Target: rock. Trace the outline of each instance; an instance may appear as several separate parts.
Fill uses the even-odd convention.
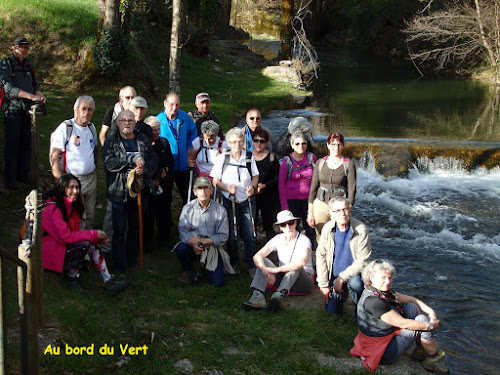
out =
[[[176,370],[182,374],[188,375],[193,373],[194,369],[194,368],[190,360],[186,358],[183,359],[178,361],[177,361],[174,366]]]
[[[388,365],[380,365],[377,370],[377,373],[382,372],[385,374],[398,375],[428,375],[429,373],[417,361],[410,359],[408,355],[403,354],[394,364]],[[342,374],[347,374],[354,370],[357,371],[362,370],[365,368],[360,359],[356,357],[344,358],[340,358],[319,354],[315,357],[320,367],[332,367],[335,369],[335,373]]]
[[[262,72],[264,76],[272,77],[280,81],[286,82],[291,84],[295,86],[301,86],[302,84],[301,74],[299,70],[290,67],[280,66],[267,66]]]
[[[215,72],[221,73],[223,72],[223,68],[217,65],[214,65],[213,68]]]

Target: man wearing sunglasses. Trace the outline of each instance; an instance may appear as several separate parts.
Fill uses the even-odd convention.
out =
[[[359,221],[351,217],[351,206],[348,200],[342,197],[331,198],[328,205],[331,216],[331,220],[324,225],[316,252],[316,261],[317,281],[328,313],[341,315],[348,291],[355,306],[354,311],[356,315],[356,306],[364,287],[360,274],[363,268],[369,261],[371,253],[371,244],[366,226]]]
[[[251,284],[252,294],[249,300],[243,303],[243,307],[248,310],[259,310],[268,309],[274,313],[280,309],[282,300],[288,295],[301,295],[309,293],[314,284],[314,271],[311,258],[311,243],[308,237],[297,231],[297,218],[289,210],[278,212],[277,220],[274,225],[275,231],[281,231],[281,233],[275,236],[260,250],[256,253],[253,259],[257,269],[255,276]],[[267,305],[264,293],[267,285],[271,286],[274,291]],[[278,256],[278,265],[274,264],[268,257],[273,251]]]
[[[101,130],[99,134],[99,140],[102,147],[106,139],[109,136],[116,133],[118,130],[116,123],[116,119],[118,115],[121,111],[130,109],[130,104],[132,100],[137,94],[135,89],[131,86],[125,86],[120,89],[119,94],[119,101],[113,106],[107,109],[103,119],[102,124]]]
[[[244,128],[245,130],[246,141],[246,145],[245,149],[249,152],[253,150],[253,144],[252,142],[254,133],[257,128],[261,127],[261,118],[262,120],[261,114],[259,110],[255,108],[251,108],[247,111],[246,118],[246,124]],[[268,133],[270,135],[270,139],[267,148],[272,151],[271,145],[274,140],[269,129],[264,128]]]

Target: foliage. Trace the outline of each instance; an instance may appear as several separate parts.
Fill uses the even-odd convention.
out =
[[[481,64],[486,64],[494,70],[494,82],[500,85],[500,27],[499,23],[500,15],[500,0],[474,0],[474,1],[452,2],[446,3],[445,9],[418,15],[406,24],[405,31],[410,48],[410,56],[421,64],[431,63],[436,70],[442,70],[451,69],[457,72],[463,72],[470,73],[472,69]]]
[[[121,78],[124,68],[128,60],[128,39],[121,29],[116,30],[106,30],[103,37],[95,47],[93,56],[96,71],[101,75],[107,78],[112,79]]]

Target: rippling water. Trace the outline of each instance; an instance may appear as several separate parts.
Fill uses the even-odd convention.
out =
[[[409,178],[384,178],[377,174],[371,165],[364,169],[358,168],[358,193],[353,215],[368,225],[372,240],[374,257],[390,259],[395,265],[397,272],[394,282],[395,289],[421,298],[435,309],[443,324],[437,334],[438,343],[447,352],[448,362],[453,374],[490,374],[499,373],[500,321],[500,295],[496,288],[499,280],[500,254],[500,170],[466,172],[461,169],[459,163],[437,161],[437,163],[424,159],[411,172]]]

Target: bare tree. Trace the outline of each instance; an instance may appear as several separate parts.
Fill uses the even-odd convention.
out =
[[[170,46],[170,56],[169,65],[170,69],[169,74],[169,91],[180,95],[180,61],[181,57],[180,48],[180,30],[182,14],[182,0],[172,0],[172,26]]]
[[[479,64],[486,64],[494,70],[494,75],[493,79],[495,84],[500,84],[500,0],[470,0],[461,2],[454,2],[447,5],[444,10],[435,11],[425,15],[422,13],[406,23],[406,27],[403,31],[407,34],[407,41],[411,59],[420,63],[434,62],[437,70],[452,66],[456,69],[462,69],[468,71]],[[428,10],[433,0],[428,0],[426,7]]]
[[[312,0],[300,1],[299,5],[296,9],[296,13],[292,23],[293,31],[294,34],[292,44],[292,65],[302,72],[302,80],[305,87],[309,86],[316,77],[317,79],[317,72],[319,68],[319,64],[317,54],[314,47],[308,39],[304,27],[304,19],[312,13],[308,8]]]

